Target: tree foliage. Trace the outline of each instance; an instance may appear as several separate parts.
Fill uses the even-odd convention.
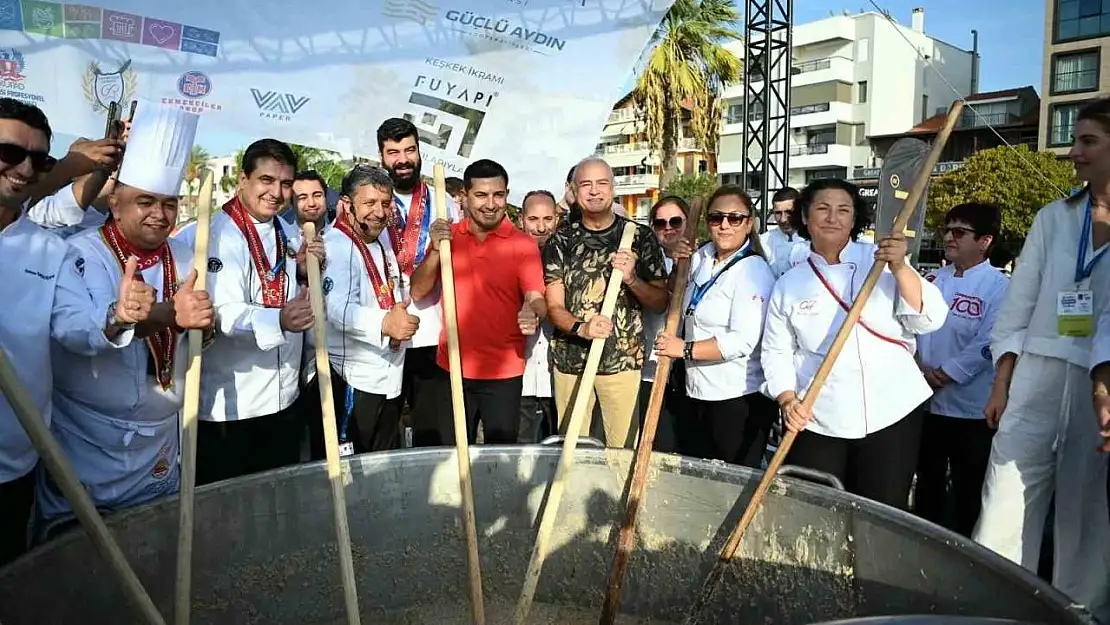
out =
[[[717,177],[704,173],[697,174],[685,174],[672,181],[663,191],[663,196],[671,195],[680,197],[690,203],[696,198],[702,198],[708,200],[709,196],[719,187]],[[704,215],[699,220],[697,234],[699,242],[708,240],[708,232]]]
[[[998,205],[1002,210],[1002,244],[1015,253],[1019,251],[1036,213],[1042,207],[1075,188],[1076,180],[1072,164],[1048,152],[1034,152],[1025,145],[1012,147],[1004,146],[980,151],[971,156],[961,168],[941,176],[932,182],[929,189],[926,227],[934,230],[943,225],[945,213],[952,207],[965,202],[980,202]]]

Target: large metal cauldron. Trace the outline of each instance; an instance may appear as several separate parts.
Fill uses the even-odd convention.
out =
[[[789,477],[777,482],[745,539],[742,556],[709,607],[710,622],[748,625],[807,623],[873,615],[957,614],[1056,624],[1089,624],[1093,622],[1048,585],[971,543],[901,512]],[[219,625],[336,623],[342,618],[342,595],[325,469],[320,462],[200,488],[197,497],[193,623]],[[360,596],[367,624],[386,613],[432,601],[454,601],[466,615],[465,556],[460,523],[456,463],[450,448],[365,455],[351,459],[347,497]],[[640,541],[622,596],[625,613],[680,621],[756,484],[759,474],[744,468],[656,454],[641,520]],[[600,606],[632,453],[581,449],[566,491],[551,554],[544,569],[536,601],[591,607]],[[558,448],[482,447],[471,449],[485,593],[491,603],[516,601],[533,542],[536,512],[558,460]],[[0,571],[0,620],[4,625],[121,624],[137,622],[111,575],[80,531],[62,537]],[[171,617],[178,511],[175,499],[115,516],[109,525],[163,613]]]

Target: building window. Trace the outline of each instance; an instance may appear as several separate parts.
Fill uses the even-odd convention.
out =
[[[1048,146],[1053,147],[1069,146],[1073,141],[1072,136],[1079,111],[1087,102],[1070,102],[1053,105],[1051,109],[1050,124],[1048,131]]]
[[[858,103],[862,104],[867,102],[868,96],[868,85],[867,81],[860,81],[858,84]]]
[[[865,62],[869,61],[870,38],[861,38],[857,44],[857,56],[856,60],[859,62]]]
[[[808,184],[816,180],[827,179],[847,179],[847,167],[836,167],[832,168],[805,170],[805,182]]]
[[[1110,33],[1110,3],[1104,3],[1100,0],[1057,0],[1055,18],[1055,42],[1082,39],[1096,37]]]
[[[1081,52],[1054,55],[1052,59],[1052,73],[1051,90],[1052,94],[1083,92],[1098,90],[1100,55],[1099,49],[1080,51]]]

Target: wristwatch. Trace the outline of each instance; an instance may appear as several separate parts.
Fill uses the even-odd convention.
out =
[[[583,324],[585,323],[581,321],[577,321],[572,324],[570,331],[570,335],[571,334],[575,336],[580,336],[579,331]]]
[[[687,341],[684,346],[683,359],[689,362],[694,360],[693,355],[694,341]]]
[[[111,302],[107,309],[107,325],[118,327],[125,331],[133,330],[136,324],[123,322],[116,314],[117,306],[117,302]]]

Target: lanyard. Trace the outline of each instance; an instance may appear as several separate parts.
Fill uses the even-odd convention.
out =
[[[1106,253],[1106,248],[1094,256],[1089,263],[1084,264],[1090,241],[1092,227],[1093,213],[1092,200],[1089,198],[1086,206],[1083,224],[1078,244],[1077,258],[1075,276],[1075,282],[1079,283],[1090,277],[1096,265]]]
[[[732,258],[724,267],[714,273],[706,283],[701,285],[695,284],[691,296],[691,298],[686,311],[686,315],[691,315],[697,306],[720,276],[738,262],[748,257],[752,254],[750,241],[748,241]]]

